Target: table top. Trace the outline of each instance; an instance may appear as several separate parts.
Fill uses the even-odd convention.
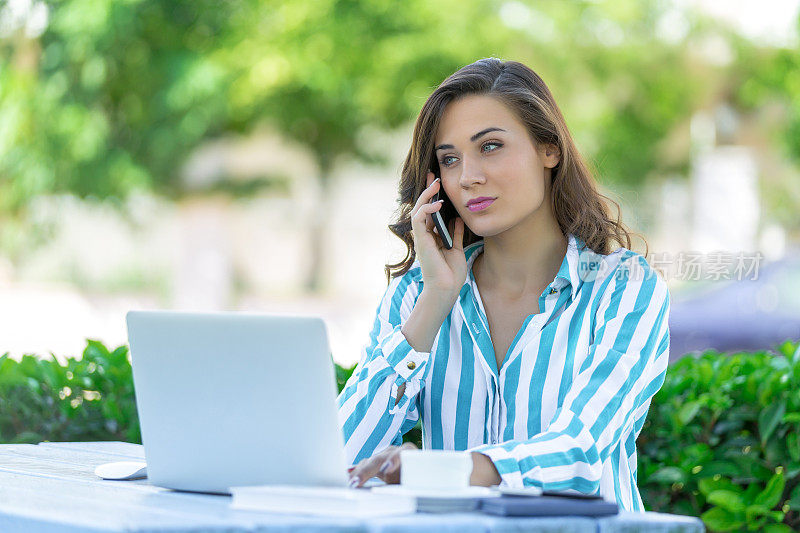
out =
[[[303,516],[230,509],[231,496],[180,492],[151,485],[147,480],[121,481],[103,480],[93,474],[97,465],[114,461],[144,461],[144,451],[142,445],[120,442],[47,442],[38,444],[0,444],[0,532],[87,531],[203,531],[252,532],[257,531],[362,532],[446,532],[471,533],[533,531],[585,532],[648,531],[693,533],[706,531],[700,518],[649,512],[635,513],[621,511],[619,515],[605,518],[565,517],[508,518],[478,513],[425,513],[364,519]]]

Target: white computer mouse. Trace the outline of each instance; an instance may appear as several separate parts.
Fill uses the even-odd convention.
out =
[[[96,467],[94,473],[101,478],[109,480],[129,480],[147,478],[146,463],[142,462],[125,461],[102,464]]]

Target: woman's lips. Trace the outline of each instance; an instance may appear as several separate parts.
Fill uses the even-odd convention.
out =
[[[483,210],[485,209],[494,202],[494,198],[489,200],[486,200],[479,202],[471,204],[467,206],[469,210],[474,212]]]

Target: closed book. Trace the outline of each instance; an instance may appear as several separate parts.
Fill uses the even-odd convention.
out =
[[[558,496],[523,496],[503,495],[503,497],[483,499],[479,508],[486,513],[507,516],[605,516],[618,514],[619,510],[617,502],[610,502],[603,499],[590,499],[578,497]]]
[[[409,496],[374,493],[365,489],[333,487],[315,487],[280,485],[253,486],[231,487],[232,500],[231,507],[236,509],[264,511],[275,513],[364,518],[390,515],[411,514],[416,511],[416,500]]]

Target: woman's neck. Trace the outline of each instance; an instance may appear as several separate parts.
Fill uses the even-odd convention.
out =
[[[506,298],[514,300],[531,296],[537,298],[545,287],[555,278],[566,253],[568,240],[552,216],[548,216],[538,221],[533,220],[526,224],[520,224],[498,235],[484,238],[484,250],[475,260],[473,271],[480,288],[490,290]]]

